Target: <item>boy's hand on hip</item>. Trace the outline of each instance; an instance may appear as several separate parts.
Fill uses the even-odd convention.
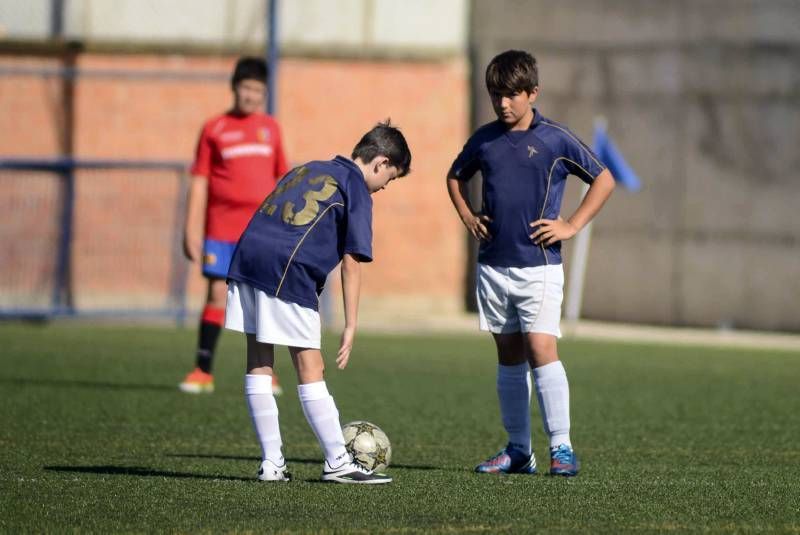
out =
[[[576,234],[578,230],[573,224],[559,217],[555,220],[547,219],[540,219],[530,223],[530,227],[539,227],[530,237],[535,244],[549,246],[559,241],[567,240],[571,238]]]
[[[490,240],[491,236],[486,225],[492,221],[489,217],[483,214],[471,214],[465,217],[462,217],[462,221],[465,226],[474,237],[479,240]]]
[[[354,341],[355,327],[346,327],[342,333],[340,347],[337,355],[336,362],[339,369],[343,369],[347,366]]]

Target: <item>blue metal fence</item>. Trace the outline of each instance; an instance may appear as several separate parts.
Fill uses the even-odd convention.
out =
[[[181,253],[181,218],[183,213],[187,183],[187,163],[178,161],[122,161],[60,158],[50,159],[9,158],[0,160],[0,186],[4,192],[4,215],[6,231],[0,233],[0,249],[4,258],[0,267],[0,318],[47,318],[59,316],[84,316],[165,317],[183,323],[186,313],[186,289],[188,266]],[[159,248],[149,253],[162,263],[161,255],[167,255],[165,276],[169,281],[166,289],[150,303],[116,304],[110,307],[79,299],[72,270],[75,263],[76,201],[76,178],[78,174],[88,183],[94,180],[116,180],[120,172],[134,173],[137,188],[141,185],[141,191],[134,191],[133,196],[147,197],[147,181],[138,179],[151,174],[157,185],[165,175],[174,177],[168,198],[157,198],[162,218],[166,213],[171,220],[155,242]],[[49,195],[58,206],[57,213],[30,213],[30,206],[26,205],[26,181],[29,175],[49,175],[58,186]],[[20,291],[19,277],[49,264],[49,303],[31,297],[37,290]],[[55,226],[55,243],[26,244],[26,240],[41,241],[48,232],[15,232],[10,223],[16,220]],[[140,221],[117,221],[118,228],[103,229],[110,240],[125,240],[131,229],[125,225],[145,224],[150,215],[142,212]],[[34,259],[14,258],[30,248],[48,253],[52,244],[51,259],[39,255]],[[119,259],[119,286],[123,289],[127,285],[125,267],[131,260],[124,256]],[[123,190],[111,194],[111,202],[123,207],[129,200]],[[84,201],[90,212],[94,202],[109,203],[108,199],[92,199],[90,192]],[[96,232],[90,225],[85,225],[84,233]],[[104,273],[105,278],[113,281],[115,273]],[[47,217],[56,217],[56,222],[46,222]]]

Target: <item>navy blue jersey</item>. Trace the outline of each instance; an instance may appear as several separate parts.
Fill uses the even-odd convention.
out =
[[[346,253],[368,262],[372,260],[372,200],[362,173],[351,160],[338,156],[332,161],[313,161],[292,170],[278,183],[274,191],[266,198],[250,221],[239,241],[231,262],[228,279],[244,282],[273,296],[309,308],[318,309],[318,298],[330,271],[334,269]]]
[[[449,176],[467,182],[480,169],[483,179],[483,212],[493,220],[487,225],[492,238],[487,241],[481,241],[478,259],[480,263],[501,267],[530,267],[561,263],[561,243],[557,242],[549,247],[535,245],[529,237],[535,229],[528,225],[539,218],[556,219],[559,215],[567,176],[572,173],[590,185],[605,168],[593,152],[565,127],[542,116],[534,109],[534,118],[528,130],[511,132],[500,120],[489,123],[478,129],[469,139],[451,167]]]

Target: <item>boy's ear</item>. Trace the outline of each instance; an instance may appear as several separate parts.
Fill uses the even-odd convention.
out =
[[[378,173],[381,165],[389,165],[389,161],[388,157],[382,155],[378,155],[372,160],[371,164],[375,173]]]
[[[533,104],[538,96],[539,90],[539,86],[535,86],[529,94],[529,104]]]

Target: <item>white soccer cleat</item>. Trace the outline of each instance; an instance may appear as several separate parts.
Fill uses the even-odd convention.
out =
[[[374,473],[373,471],[368,470],[358,463],[353,461],[344,463],[343,465],[335,469],[331,468],[326,459],[321,478],[323,481],[348,484],[384,484],[392,482],[392,478],[383,474]]]
[[[291,480],[291,475],[288,471],[285,463],[279,466],[268,460],[264,460],[262,463],[257,476],[258,480],[263,481],[272,481],[287,482]]]

